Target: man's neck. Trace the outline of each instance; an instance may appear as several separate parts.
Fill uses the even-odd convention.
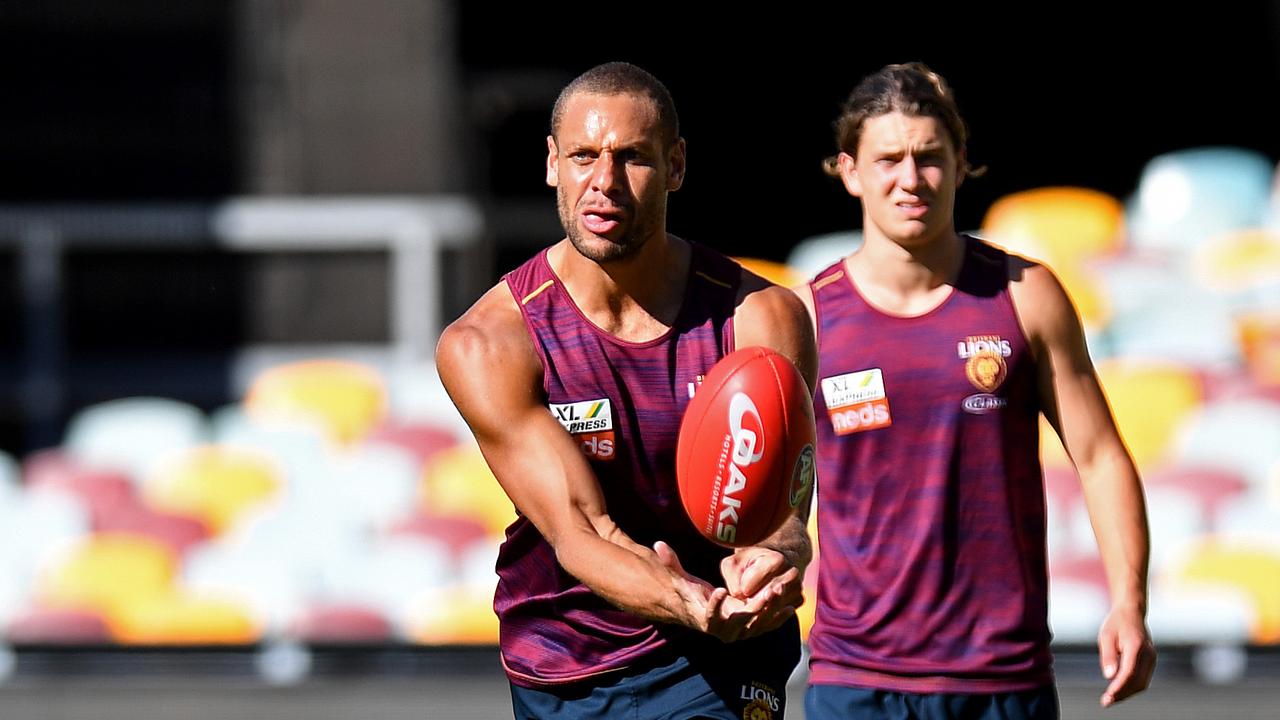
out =
[[[876,306],[894,314],[915,315],[925,313],[937,306],[949,295],[963,264],[965,240],[949,228],[936,238],[915,244],[900,244],[878,233],[867,233],[862,247],[846,260],[846,268],[863,295]]]
[[[635,255],[622,260],[601,263],[582,257],[566,239],[553,247],[548,257],[552,268],[568,291],[575,304],[594,325],[624,341],[643,342],[657,338],[670,329],[682,307],[691,259],[691,249],[688,242],[664,233],[647,241]]]

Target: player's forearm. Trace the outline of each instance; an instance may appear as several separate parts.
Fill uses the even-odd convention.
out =
[[[1108,580],[1113,606],[1132,607],[1145,615],[1147,607],[1147,590],[1149,551],[1149,535],[1145,505],[1140,480],[1126,452],[1120,451],[1106,454],[1079,469],[1086,502]]]
[[[586,530],[572,536],[560,538],[555,545],[557,558],[563,568],[595,593],[618,608],[654,622],[671,623],[697,627],[697,623],[679,589],[682,579],[676,578],[663,566],[653,551],[637,544],[619,530],[606,538]]]
[[[806,523],[797,515],[793,515],[772,535],[760,543],[761,546],[775,550],[782,554],[789,564],[799,570],[802,576],[812,559],[812,546],[807,529]]]

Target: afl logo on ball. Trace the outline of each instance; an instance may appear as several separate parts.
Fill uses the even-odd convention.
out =
[[[792,507],[797,507],[808,498],[815,474],[814,449],[813,445],[809,444],[802,449],[797,458],[793,472],[789,496],[789,502]]]

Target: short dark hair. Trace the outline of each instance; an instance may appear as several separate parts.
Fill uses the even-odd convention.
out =
[[[653,102],[664,141],[667,145],[673,144],[679,137],[679,123],[674,101],[666,86],[649,72],[633,64],[624,62],[609,62],[591,68],[570,82],[560,93],[554,105],[551,117],[551,133],[554,138],[558,135],[566,105],[571,97],[579,93],[607,95],[630,94],[647,97]]]
[[[920,61],[901,64],[891,64],[866,77],[855,87],[842,107],[842,112],[834,123],[837,146],[840,152],[856,156],[863,128],[868,119],[895,112],[917,117],[932,117],[943,125],[956,151],[964,152],[967,141],[967,127],[959,112],[954,94],[945,79]],[[828,174],[839,177],[837,158],[833,156],[824,160],[824,168]]]

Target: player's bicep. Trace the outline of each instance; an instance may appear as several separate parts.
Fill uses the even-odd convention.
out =
[[[795,364],[811,390],[815,386],[817,369],[817,352],[812,321],[801,299],[791,290],[777,286],[769,286],[744,295],[737,309],[734,318],[735,348],[765,346],[778,352]]]
[[[1068,453],[1077,463],[1086,462],[1102,447],[1120,443],[1114,421],[1088,351],[1081,321],[1065,289],[1047,269],[1037,266],[1027,270],[1025,280],[1015,288],[1015,301],[1036,355],[1038,391],[1044,413],[1062,441]]]
[[[458,323],[444,331],[437,353],[437,365],[443,384],[472,431],[489,467],[518,511],[525,515],[553,545],[565,530],[600,526],[604,514],[604,503],[597,483],[584,457],[544,404],[541,388],[541,367],[526,338],[514,332],[524,333],[523,327],[504,328],[499,324]]]

